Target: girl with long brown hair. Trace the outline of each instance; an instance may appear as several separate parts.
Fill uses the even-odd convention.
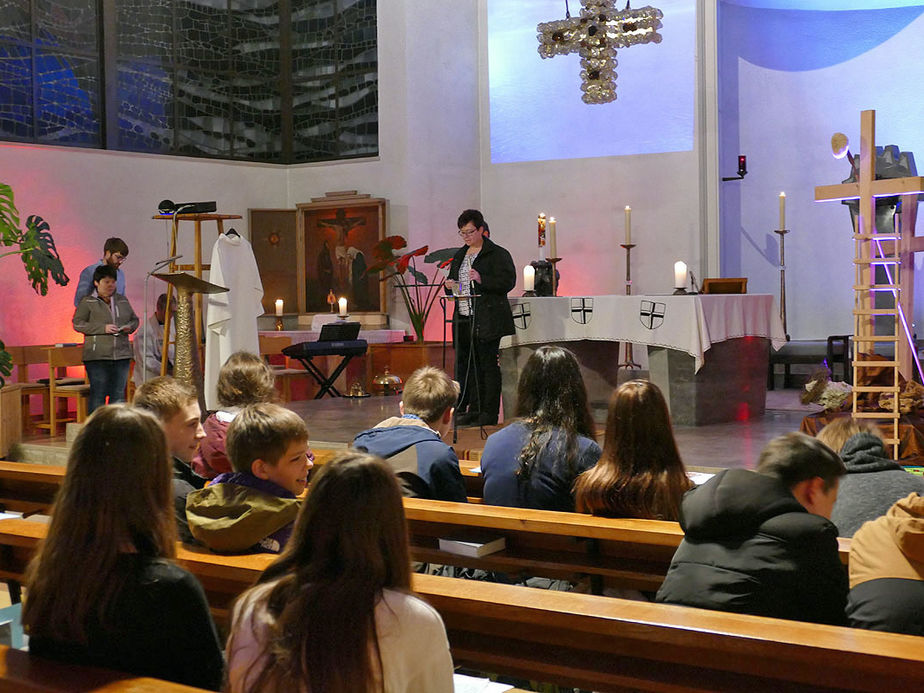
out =
[[[165,436],[157,420],[148,413],[122,405],[102,407],[89,418],[70,449],[66,474],[53,508],[47,536],[29,568],[22,622],[30,636],[30,653],[74,663],[99,666],[216,690],[221,686],[223,669],[222,653],[203,590],[194,577],[170,561],[176,554],[176,530],[172,507],[171,472]]]
[[[453,691],[452,662],[442,620],[435,610],[411,594],[408,540],[401,495],[393,472],[378,457],[349,450],[325,465],[312,483],[291,539],[277,561],[266,570],[258,585],[243,595],[235,606],[227,652],[231,693],[298,691],[338,693],[425,691],[439,693]]]
[[[678,520],[681,497],[694,485],[687,476],[676,445],[666,403],[658,387],[648,381],[634,380],[625,383],[615,391],[610,400],[603,452],[597,464],[579,477],[575,486],[576,510],[600,516],[670,520]]]
[[[488,504],[562,511],[574,511],[572,488],[577,476],[594,465],[600,455],[600,448],[594,440],[595,426],[590,412],[586,390],[576,358],[570,350],[555,346],[542,346],[532,354],[525,365],[518,383],[516,421],[488,437],[480,463],[484,476],[484,502]]]

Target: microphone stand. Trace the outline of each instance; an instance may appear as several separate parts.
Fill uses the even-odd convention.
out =
[[[147,273],[144,283],[144,315],[143,319],[144,331],[142,341],[142,357],[141,361],[142,373],[142,383],[146,382],[147,373],[146,360],[147,352],[146,348],[148,335],[148,288],[150,277],[166,266],[183,257],[181,255],[178,255],[159,261],[155,264],[151,271]]]

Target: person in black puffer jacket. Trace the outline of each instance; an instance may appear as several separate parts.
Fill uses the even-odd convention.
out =
[[[924,479],[904,471],[901,465],[889,458],[877,428],[864,422],[858,422],[848,416],[836,420],[824,427],[817,437],[833,450],[839,453],[847,469],[847,475],[841,481],[836,502],[831,518],[842,537],[852,537],[864,523],[883,516],[895,502],[913,492],[924,494]]]
[[[801,433],[790,433],[772,440],[762,452],[757,472],[741,469],[724,470],[704,484],[687,492],[682,501],[680,523],[685,533],[657,596],[656,601],[716,610],[837,625],[846,625],[847,572],[839,559],[836,527],[828,520],[837,494],[838,480],[846,470],[837,455],[816,440]]]

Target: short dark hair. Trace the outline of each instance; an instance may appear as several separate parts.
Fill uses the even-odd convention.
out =
[[[775,438],[768,443],[760,454],[756,472],[777,478],[791,489],[802,481],[818,477],[823,479],[826,492],[836,481],[847,473],[842,459],[826,445],[811,436],[798,432],[793,432]]]
[[[485,220],[482,214],[479,210],[471,209],[466,209],[459,215],[456,227],[460,229],[472,221],[476,229],[482,229],[486,224]]]
[[[165,310],[167,302],[167,293],[163,293],[158,296],[156,304],[156,310]]]
[[[93,283],[97,282],[104,278],[109,278],[115,280],[119,279],[117,269],[107,264],[101,264],[95,268],[93,276]]]
[[[108,252],[113,254],[118,253],[125,256],[129,255],[129,250],[125,241],[117,237],[111,237],[106,239],[104,246],[104,254]]]

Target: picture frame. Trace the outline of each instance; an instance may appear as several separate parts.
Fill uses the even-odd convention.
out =
[[[387,314],[387,298],[386,285],[377,274],[366,276],[365,269],[374,264],[373,250],[386,236],[386,214],[387,200],[351,191],[327,192],[323,198],[313,198],[311,202],[297,205],[297,236],[299,243],[297,251],[297,283],[299,295],[299,310],[303,313],[330,312],[328,298],[332,293],[335,299],[346,297],[349,315]]]
[[[265,315],[275,313],[275,301],[281,298],[284,302],[284,313],[294,313],[299,310],[298,253],[297,209],[265,209],[248,209],[248,216],[251,244],[260,275],[264,291],[262,304]]]
[[[703,279],[702,294],[747,294],[747,277],[738,277],[736,278],[707,278]]]

